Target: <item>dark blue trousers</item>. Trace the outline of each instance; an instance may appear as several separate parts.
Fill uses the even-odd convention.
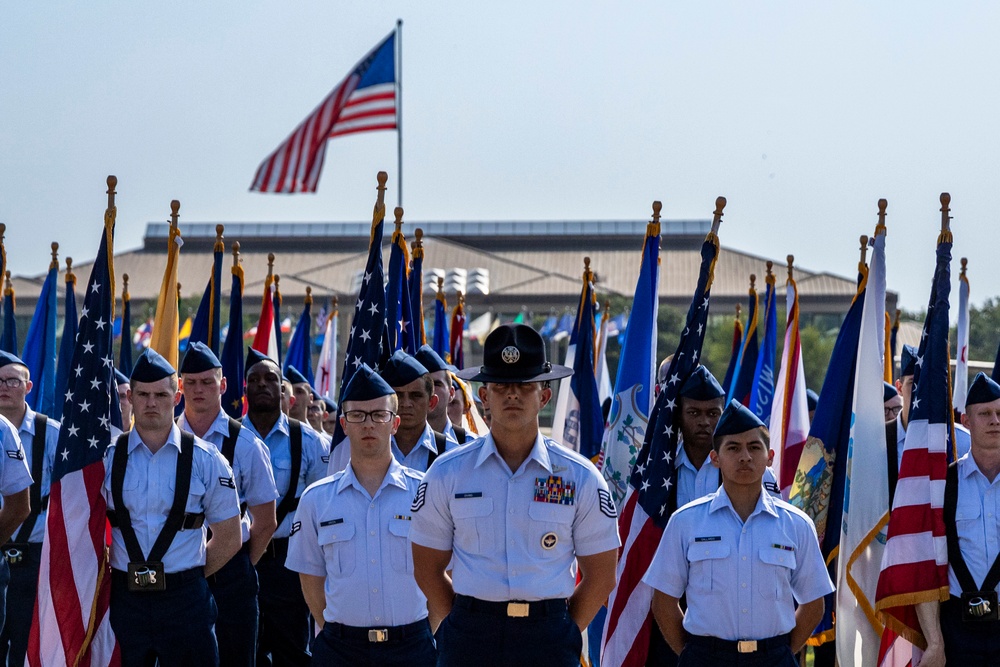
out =
[[[677,662],[678,667],[714,667],[722,665],[737,667],[798,667],[798,663],[789,646],[777,646],[754,653],[743,654],[730,650],[722,650],[699,643],[688,641]]]
[[[37,591],[37,583],[40,565],[42,543],[28,543],[22,562],[10,567],[10,581],[7,589],[6,602],[6,621],[0,634],[0,664],[20,667],[24,665]]]
[[[513,665],[520,667],[579,667],[582,647],[582,634],[569,615],[568,611],[528,618],[513,618],[470,610],[456,604],[449,615],[443,620],[435,635],[438,651],[438,667],[507,667]]]
[[[1000,621],[972,622],[963,622],[961,616],[961,598],[952,597],[947,601],[941,604],[940,619],[944,643],[946,663],[950,665],[961,665],[965,667],[994,667],[1000,664]]]
[[[218,616],[215,627],[220,657],[220,667],[254,667],[256,659],[258,624],[258,578],[249,556],[249,543],[245,543],[239,552],[218,571],[207,579],[218,609]]]
[[[262,667],[306,667],[311,663],[308,648],[310,640],[309,625],[310,612],[303,596],[298,573],[284,568],[288,539],[272,539],[268,549],[257,564],[259,584],[259,608],[260,614],[257,662]]]
[[[174,575],[167,574],[167,590],[156,592],[129,592],[127,585],[127,573],[113,569],[110,608],[110,622],[119,644],[122,667],[151,667],[158,660],[160,667],[219,667],[219,655],[214,629],[217,609],[201,567]]]
[[[326,623],[322,632],[312,642],[312,667],[434,667],[437,663],[437,654],[427,619],[403,628],[407,631],[401,638],[379,643],[371,643],[356,629],[345,628],[338,624]],[[350,633],[343,630],[355,630]]]

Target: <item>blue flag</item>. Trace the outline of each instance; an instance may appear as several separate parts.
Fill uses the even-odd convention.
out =
[[[76,302],[75,289],[76,277],[68,267],[65,278],[65,285],[66,291],[64,312],[65,316],[57,366],[55,397],[53,411],[49,416],[56,420],[62,420],[63,398],[67,389],[73,353],[75,347],[79,321]]]
[[[209,346],[214,354],[218,355],[220,350],[221,320],[221,290],[223,255],[225,251],[225,247],[222,241],[221,230],[217,230],[218,234],[213,253],[213,265],[211,274],[194,320],[189,338],[189,344],[193,342],[201,342]]]
[[[748,316],[737,363],[731,385],[727,387],[727,403],[732,400],[736,400],[745,406],[749,405],[752,384],[758,357],[758,320],[759,298],[753,283],[753,275],[748,299],[749,305]]]
[[[602,444],[601,468],[617,505],[625,498],[629,476],[644,438],[651,404],[656,354],[656,327],[658,307],[660,228],[657,213],[653,222],[649,223],[643,245],[640,268],[629,319],[626,325],[613,393],[609,422]]]
[[[388,279],[386,286],[386,316],[390,337],[390,343],[393,350],[402,349],[409,354],[415,354],[417,347],[411,298],[407,275],[408,253],[406,241],[401,229],[397,228],[392,235]]]
[[[311,353],[312,343],[311,329],[312,323],[311,307],[312,303],[311,288],[308,288],[303,310],[292,336],[282,368],[286,371],[289,365],[300,371],[306,378],[310,386],[314,386],[314,378]]]
[[[447,309],[444,294],[439,291],[435,303],[435,320],[433,332],[432,346],[435,352],[443,359],[447,361],[450,359],[450,345],[448,324],[447,317]]]
[[[222,350],[220,359],[224,376],[227,380],[226,390],[222,397],[222,405],[227,414],[234,419],[240,419],[243,413],[244,401],[244,353],[242,299],[244,277],[242,268],[239,264],[238,251],[234,249],[234,265],[231,270],[232,274],[228,332]]]
[[[409,298],[411,311],[410,320],[413,333],[413,345],[417,348],[426,343],[425,322],[422,297],[423,296],[422,267],[424,254],[421,237],[421,229],[416,229],[416,239],[413,245],[412,263],[408,279]]]
[[[133,346],[131,321],[130,296],[127,288],[128,284],[128,274],[123,275],[124,285],[122,298],[123,304],[123,311],[121,329],[118,370],[122,372],[126,377],[130,377],[132,372],[133,364],[132,350]]]
[[[47,415],[51,414],[54,406],[57,356],[56,339],[58,262],[53,260],[41,290],[34,314],[30,323],[24,348],[21,357],[28,368],[33,386],[26,398],[26,402],[31,409]],[[109,317],[104,323],[110,335],[112,324]]]
[[[764,343],[757,360],[754,372],[750,397],[750,403],[747,407],[757,415],[765,424],[769,423],[771,408],[774,392],[775,367],[777,340],[776,330],[777,326],[775,279],[770,270],[770,261],[766,280],[764,334]]]
[[[570,380],[570,395],[563,434],[564,443],[595,463],[599,457],[604,427],[595,371],[595,298],[592,281],[593,275],[588,266],[584,273],[583,288],[575,327],[576,335],[575,343],[574,372]]]
[[[739,310],[737,310],[737,315],[734,321],[734,333],[730,359],[722,385],[728,391],[739,366],[739,360],[742,352],[743,332],[743,328],[739,318]]]
[[[8,285],[4,291],[4,298],[3,302],[4,310],[3,328],[2,337],[0,337],[0,350],[1,350],[17,355],[18,353],[17,330],[15,314],[15,299],[14,292],[8,281]]]

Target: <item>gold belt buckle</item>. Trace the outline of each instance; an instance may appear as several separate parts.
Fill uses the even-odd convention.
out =
[[[739,640],[737,648],[739,653],[755,653],[758,649],[758,644],[756,640]]]
[[[529,603],[525,602],[509,602],[507,606],[507,616],[513,618],[525,618],[529,616]]]
[[[368,629],[368,640],[372,643],[380,643],[388,641],[388,629]]]

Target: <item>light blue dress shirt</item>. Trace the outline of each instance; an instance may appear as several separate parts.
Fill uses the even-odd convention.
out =
[[[49,418],[46,425],[45,442],[43,457],[41,482],[41,497],[46,498],[50,492],[51,473],[54,463],[55,452],[58,440],[60,425],[58,421]],[[30,470],[34,454],[32,445],[35,433],[35,422],[36,412],[26,405],[26,411],[18,432],[19,437],[24,453],[26,464]],[[28,543],[39,543],[43,541],[47,516],[47,508],[42,508],[28,539]],[[16,538],[21,528],[20,524],[12,535],[12,540]]]
[[[616,512],[604,479],[589,460],[545,437],[537,436],[531,452],[518,469],[512,473],[497,450],[491,433],[440,456],[428,471],[414,501],[412,542],[441,551],[452,551],[453,581],[456,593],[491,601],[537,600],[569,597],[575,588],[576,557],[598,554],[619,547]]]
[[[3,456],[0,456],[0,495],[5,496],[16,494],[30,487],[32,479],[18,432],[12,423],[0,414],[0,445],[3,449]]]
[[[122,492],[123,500],[130,514],[133,528],[144,556],[148,556],[165,523],[174,499],[177,460],[180,453],[180,430],[174,424],[165,445],[154,454],[148,449],[134,429],[129,432],[127,445],[129,454]],[[205,513],[205,524],[201,528],[178,531],[163,558],[164,572],[178,572],[205,565],[207,526],[239,515],[239,503],[230,467],[215,447],[195,436],[191,482],[186,508],[186,513]],[[129,558],[120,528],[112,528],[111,564],[114,569],[126,571]],[[112,462],[117,445],[114,441],[105,452],[106,473],[103,487],[108,509],[115,507],[111,489]]]
[[[466,435],[465,442],[459,443],[457,434],[456,434],[453,423],[451,421],[448,417],[446,423],[443,433],[449,440],[453,441],[457,444],[464,444],[470,442],[475,439],[475,435],[470,431],[466,430]]]
[[[423,476],[420,472],[402,466],[394,459],[373,498],[362,486],[351,467],[310,486],[302,496],[294,521],[294,531],[290,539],[286,567],[294,571],[325,578],[326,605],[323,614],[325,620],[355,627],[396,626],[412,623],[427,617],[426,599],[413,579],[413,564],[409,535],[411,523],[411,504]]]
[[[795,603],[804,605],[835,590],[824,562],[813,523],[802,511],[767,493],[762,493],[754,510],[744,524],[734,509],[723,487],[715,492],[686,505],[672,514],[643,582],[675,599],[686,595],[687,609],[682,626],[689,634],[732,640],[760,640],[788,633],[795,627]]]
[[[977,585],[981,586],[1000,551],[1000,479],[1000,475],[991,482],[983,475],[971,454],[967,454],[957,461],[958,483],[958,497],[956,507],[956,530],[963,559]],[[960,596],[963,589],[949,564],[949,586],[951,595]],[[1000,591],[1000,584],[995,590]]]
[[[710,458],[706,458],[701,467],[696,469],[687,454],[682,442],[678,446],[675,464],[677,471],[677,508],[718,490],[721,483],[720,470],[711,462]],[[771,468],[765,468],[762,484],[771,495],[780,498],[780,492],[778,488],[776,476]]]
[[[437,452],[437,445],[434,433],[428,424],[425,428],[420,437],[408,454],[404,456],[397,444],[395,436],[391,436],[391,450],[394,458],[404,466],[422,472],[426,472],[431,455]],[[350,458],[350,439],[345,439],[331,452],[329,464],[327,471],[329,475],[346,469]],[[449,440],[446,435],[445,452],[459,446],[453,435]]]
[[[288,417],[283,412],[268,434],[263,436],[259,434],[248,416],[244,417],[243,424],[251,433],[264,442],[268,450],[278,495],[277,502],[279,506],[289,489],[292,465]],[[327,461],[329,457],[329,450],[323,441],[314,430],[304,424],[302,430],[302,460],[298,477],[294,491],[295,497],[300,497],[306,487],[327,475]],[[280,539],[289,537],[294,513],[289,513],[274,532],[273,537]]]
[[[235,443],[232,468],[240,503],[246,502],[248,506],[255,506],[275,500],[278,496],[267,448],[262,441],[246,428],[242,427]],[[222,444],[229,434],[228,415],[220,409],[219,414],[201,439],[215,446],[221,454]],[[241,519],[242,542],[248,542],[250,534],[251,517],[249,511]],[[186,415],[182,415],[178,420],[178,425],[182,430],[191,431]]]

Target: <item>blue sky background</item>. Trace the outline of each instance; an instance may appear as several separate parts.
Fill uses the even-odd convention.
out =
[[[721,235],[723,245],[778,258],[792,252],[801,266],[851,276],[856,268],[858,235],[873,231],[878,197],[889,199],[888,285],[911,310],[927,306],[941,190],[951,192],[956,259],[967,256],[974,303],[1000,293],[1000,262],[996,261],[996,210],[1000,164],[997,126],[1000,5],[994,3],[868,2],[506,2],[100,2],[5,3],[0,10],[0,222],[6,222],[10,269],[28,275],[45,271],[51,240],[80,261],[95,255],[107,173],[119,176],[117,248],[139,246],[146,222],[167,219],[170,199],[181,200],[181,223],[240,221],[359,221],[370,216],[377,170],[390,172],[389,205],[396,205],[396,134],[386,132],[344,137],[331,143],[317,195],[276,196],[247,192],[256,168],[367,51],[403,19],[404,206],[407,220],[631,219],[648,217],[652,199],[662,199],[666,218],[708,218],[720,193],[729,199]]]

